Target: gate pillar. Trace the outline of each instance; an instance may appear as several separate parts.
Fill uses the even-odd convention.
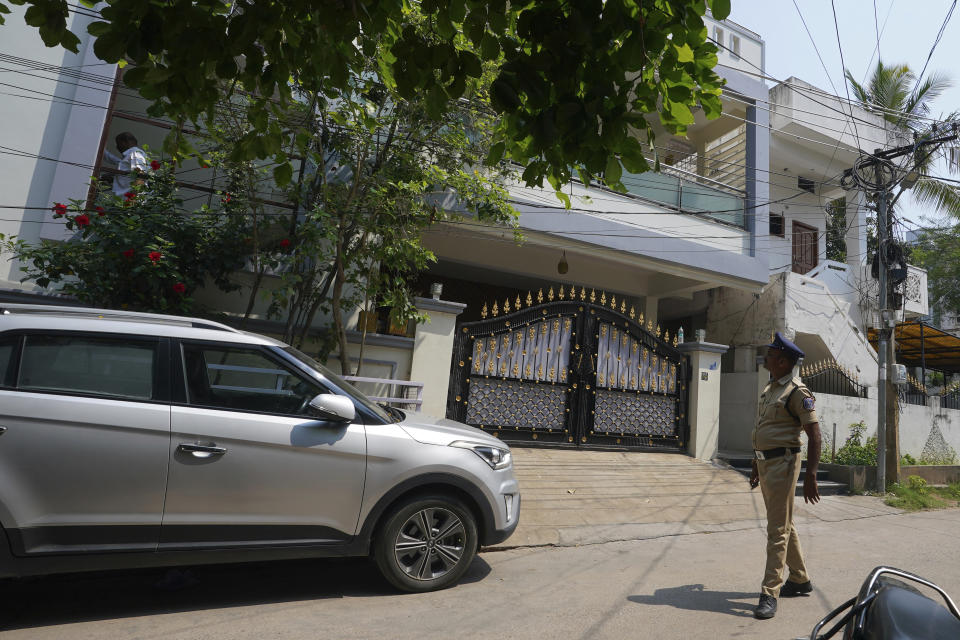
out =
[[[421,410],[426,414],[438,417],[445,417],[450,377],[450,369],[448,365],[452,357],[457,317],[466,308],[465,304],[428,298],[416,297],[415,302],[417,310],[429,314],[430,321],[417,325],[411,364],[410,380],[424,382]]]
[[[689,394],[688,407],[690,431],[688,447],[688,453],[698,459],[709,460],[716,456],[718,447],[721,373],[720,356],[728,350],[728,346],[703,342],[687,342],[678,345],[677,349],[689,357],[691,374],[688,390]]]

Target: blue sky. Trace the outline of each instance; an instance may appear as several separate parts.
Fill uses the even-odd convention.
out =
[[[835,0],[837,30],[830,0],[796,0],[796,7],[793,0],[732,0],[731,20],[758,33],[765,41],[767,74],[780,79],[795,76],[832,93],[831,79],[840,96],[846,96],[842,69],[846,66],[861,81],[876,65],[877,35],[880,31],[879,52],[885,63],[906,63],[916,72],[921,71],[953,0]],[[934,102],[934,116],[960,109],[960,70],[956,64],[960,59],[960,8],[951,18],[927,68],[927,73],[934,70],[949,73],[956,85]],[[901,213],[917,224],[928,213],[908,201]],[[802,14],[817,49],[805,30],[797,6]],[[842,50],[838,46],[837,29]],[[818,49],[824,63],[817,56]]]

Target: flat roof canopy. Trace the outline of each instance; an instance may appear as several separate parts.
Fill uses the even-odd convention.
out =
[[[960,372],[960,338],[924,323],[918,321],[899,323],[895,329],[896,357],[898,363],[913,367],[924,367],[950,373]],[[875,349],[878,347],[878,330],[871,327],[868,331],[868,339]]]

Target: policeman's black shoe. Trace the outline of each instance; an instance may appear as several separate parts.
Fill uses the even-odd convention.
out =
[[[795,597],[811,593],[813,589],[810,581],[809,580],[803,583],[796,583],[787,580],[780,590],[780,597]]]
[[[777,606],[777,599],[771,596],[763,594],[760,597],[758,606],[754,609],[754,616],[759,619],[770,619],[776,614]]]

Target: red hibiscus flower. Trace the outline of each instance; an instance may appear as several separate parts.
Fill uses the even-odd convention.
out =
[[[231,195],[228,193],[226,193],[222,199],[222,202],[225,203],[229,203],[231,200]]]
[[[150,165],[152,170],[157,170],[161,168],[161,164],[159,161],[153,160]]]
[[[122,252],[123,256],[128,259],[132,259],[135,253],[133,249],[127,249]]]
[[[280,247],[285,249],[289,247],[291,243],[291,241],[287,238],[283,238],[279,243]]]
[[[202,168],[206,169],[210,167],[210,165],[206,162],[201,162],[200,165]]]
[[[98,216],[103,216],[105,213],[104,207],[98,206],[94,208],[96,212],[97,212]]]
[[[67,211],[67,206],[61,203],[55,203],[53,209],[54,213],[54,217],[58,217],[66,215]]]
[[[161,253],[157,251],[153,251],[148,254],[148,258],[154,263],[157,263],[162,257],[162,253]]]
[[[127,202],[134,200],[136,197],[136,193],[133,191],[129,191],[124,194],[124,197]]]
[[[90,220],[89,216],[85,214],[81,214],[74,218],[74,223],[80,228],[84,228],[90,224]]]
[[[176,282],[172,287],[173,291],[178,294],[183,294],[186,290],[185,284],[181,282]]]

